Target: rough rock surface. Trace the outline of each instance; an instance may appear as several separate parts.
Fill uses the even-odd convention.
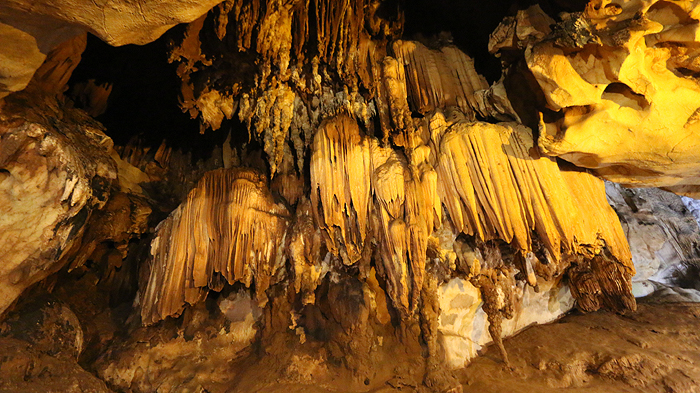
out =
[[[32,344],[33,349],[58,358],[64,357],[77,360],[84,349],[84,334],[78,318],[68,305],[54,298],[48,296],[31,299],[28,304],[23,304],[19,311],[10,314],[0,327],[0,335],[23,340]]]
[[[479,354],[482,348],[493,341],[488,331],[488,323],[486,315],[481,307],[482,298],[479,290],[468,281],[458,278],[454,278],[439,288],[440,314],[439,342],[444,352],[446,364],[454,370],[464,367]],[[542,280],[538,286],[540,292],[535,292],[532,287],[526,286],[517,289],[514,316],[502,322],[502,337],[509,337],[534,324],[545,324],[560,318],[574,307],[574,299],[566,286]]]
[[[631,184],[651,183],[692,194],[696,168],[693,69],[694,43],[695,8],[684,2],[592,2],[584,12],[549,18],[539,6],[519,12],[494,31],[491,48],[504,59],[505,77],[489,86],[472,59],[444,33],[432,38],[403,36],[405,2],[365,0],[355,2],[287,0],[225,1],[204,15],[208,2],[60,3],[64,10],[57,16],[52,0],[31,5],[14,0],[0,6],[0,22],[46,22],[45,27],[71,26],[52,36],[51,52],[24,92],[7,95],[0,110],[0,242],[0,286],[0,313],[28,286],[38,282],[27,295],[48,292],[75,311],[59,315],[52,327],[71,326],[83,336],[48,330],[60,348],[119,391],[250,391],[296,387],[358,391],[393,389],[460,392],[463,388],[455,372],[493,341],[505,369],[522,369],[523,353],[514,358],[502,339],[531,324],[552,321],[574,306],[585,313],[605,309],[632,316],[636,306],[631,281],[638,263],[640,278],[660,274],[662,264],[693,261],[698,227],[677,198],[610,188],[618,215],[607,203],[604,182],[589,171]],[[85,45],[85,28],[114,44],[151,39],[180,18],[193,21],[170,32],[157,52],[173,83],[163,87],[163,94],[181,94],[179,105],[210,140],[205,145],[212,157],[199,163],[159,141],[143,144],[138,140],[152,130],[138,120],[121,131],[130,142],[114,149],[101,126],[74,105],[107,120],[113,100],[131,89],[94,78],[73,84],[73,102],[62,94]],[[584,357],[541,366],[564,378],[549,387],[578,386],[589,369],[608,379],[643,378],[642,387],[666,386],[675,374],[647,354],[602,359],[579,351]],[[5,61],[17,90],[46,51],[29,49],[26,67]],[[694,290],[663,288],[666,299],[696,299]],[[4,31],[20,44],[45,31]],[[23,338],[43,350],[44,330],[29,330]],[[628,375],[627,370],[650,365],[662,376]],[[33,313],[7,319],[8,330],[16,332]],[[620,218],[637,253],[631,252]],[[671,105],[670,98],[683,98],[684,105]],[[689,263],[686,277],[698,273]],[[145,114],[162,120],[157,110]]]
[[[500,28],[500,32],[515,31],[515,36],[494,35],[491,44],[493,51],[517,47],[522,48],[527,66],[541,91],[546,108],[540,107],[540,138],[538,143],[544,154],[560,157],[581,167],[594,169],[599,176],[628,186],[667,187],[686,193],[694,193],[700,169],[695,153],[700,142],[697,118],[700,105],[700,89],[696,77],[698,71],[695,29],[698,21],[697,6],[692,2],[595,0],[588,3],[584,11],[564,15],[551,32],[549,25],[537,23],[542,14],[522,11],[518,18],[507,19]]]
[[[696,392],[700,376],[700,371],[697,366],[698,354],[694,349],[698,344],[699,337],[694,328],[699,316],[697,304],[680,303],[672,304],[657,304],[640,301],[638,312],[622,316],[601,312],[585,315],[570,315],[553,324],[534,327],[504,342],[506,347],[516,359],[513,363],[513,370],[507,370],[489,353],[476,359],[459,374],[465,392],[532,391],[545,392],[559,392],[563,390],[578,392],[598,391],[603,392],[665,392],[669,391]]]
[[[204,307],[191,308],[185,313],[184,322],[179,328],[170,325],[138,329],[104,353],[94,364],[96,374],[110,386],[118,390],[130,390],[140,392],[167,391],[171,392],[184,390],[197,391],[205,387],[205,391],[226,391],[235,375],[232,363],[250,352],[250,347],[257,333],[256,322],[261,314],[249,296],[234,294],[228,298],[222,299],[220,303],[223,312],[210,312]]]
[[[637,274],[632,278],[640,292],[634,294],[638,296],[644,294],[644,287],[651,291],[653,287],[642,283],[647,280],[651,280],[669,285],[676,285],[678,275],[683,273],[690,266],[696,265],[700,257],[700,229],[695,218],[687,208],[680,197],[669,192],[651,188],[629,189],[607,182],[606,189],[608,199],[617,212],[632,250],[632,257]]]
[[[0,53],[0,99],[12,92],[22,90],[29,82],[37,69],[41,66],[49,52],[61,44],[88,31],[96,35],[112,45],[143,44],[153,41],[170,28],[179,23],[191,22],[219,3],[221,0],[193,1],[174,0],[151,2],[142,0],[132,1],[113,0],[98,2],[86,0],[44,0],[38,1],[8,0],[0,4],[0,40],[3,44]]]
[[[0,360],[0,371],[3,375],[0,379],[0,392],[19,392],[34,393],[56,391],[75,393],[89,392],[102,393],[112,392],[104,382],[83,369],[73,360],[53,357],[37,350],[28,342],[12,338],[0,338],[0,349],[3,354]]]
[[[65,111],[56,104],[40,107],[19,105],[31,105],[31,101],[16,101],[2,108],[2,122],[0,129],[0,240],[3,250],[0,254],[0,312],[4,311],[25,288],[59,270],[74,256],[89,218],[94,211],[104,206],[108,199],[111,185],[116,179],[116,164],[107,156],[112,142],[102,131],[101,127],[82,113]]]

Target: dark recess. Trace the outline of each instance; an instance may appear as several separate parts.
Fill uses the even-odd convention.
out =
[[[405,0],[404,5],[406,21],[404,32],[404,37],[411,39],[420,34],[427,38],[443,32],[451,33],[455,45],[465,52],[475,60],[475,69],[491,83],[498,80],[501,75],[501,65],[499,60],[488,52],[488,46],[489,36],[495,29],[505,16],[515,15],[517,11],[538,3],[545,12],[556,19],[559,12],[579,12],[583,10],[587,1],[583,0],[490,0],[486,1],[468,0]]]
[[[125,145],[134,137],[139,137],[143,146],[158,147],[165,138],[167,145],[193,154],[193,159],[205,158],[210,155],[213,144],[221,144],[225,138],[227,133],[222,130],[200,134],[199,121],[182,112],[179,106],[180,80],[176,73],[176,65],[168,63],[167,58],[169,37],[183,27],[178,26],[159,39],[147,45],[127,45],[120,47],[113,47],[103,42],[95,36],[89,35],[87,46],[80,63],[74,72],[69,82],[69,87],[93,78],[97,84],[108,82],[114,86],[110,95],[106,112],[96,118],[106,127],[107,133],[114,141],[116,145]]]

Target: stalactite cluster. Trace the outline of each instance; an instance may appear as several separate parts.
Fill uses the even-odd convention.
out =
[[[462,275],[481,288],[486,302],[501,301],[486,308],[495,330],[501,317],[511,316],[501,298],[514,290],[516,272],[520,280],[537,287],[538,275],[545,280],[569,274],[582,310],[594,310],[603,305],[619,310],[635,307],[628,280],[635,272],[622,229],[606,201],[602,182],[584,171],[564,169],[553,159],[540,155],[532,130],[518,123],[486,123],[486,119],[519,120],[508,100],[502,81],[491,86],[475,71],[472,59],[453,45],[443,42],[394,40],[401,30],[401,12],[386,20],[370,11],[381,2],[350,4],[269,1],[227,2],[190,25],[171,55],[183,80],[183,109],[200,118],[203,126],[217,129],[236,114],[248,126],[249,138],[259,141],[267,156],[271,188],[287,202],[290,212],[256,207],[241,199],[238,210],[228,210],[217,201],[226,195],[217,190],[215,199],[204,198],[212,187],[238,195],[237,182],[221,176],[208,176],[191,192],[187,202],[162,224],[153,246],[149,288],[141,299],[144,321],[149,323],[180,312],[185,302],[194,303],[205,293],[200,289],[188,294],[192,288],[220,288],[211,282],[219,271],[231,282],[241,281],[250,286],[252,274],[227,274],[281,265],[275,258],[288,258],[293,268],[285,272],[294,276],[295,290],[304,293],[305,302],[313,303],[312,291],[337,260],[344,266],[374,265],[386,284],[386,291],[401,319],[411,318],[421,299],[428,263],[444,264],[442,279]],[[275,228],[253,243],[232,241],[224,232],[207,230],[224,217],[241,226],[239,233],[257,233],[255,222],[237,217],[254,216],[251,209]],[[264,299],[270,278],[256,278],[257,299]],[[476,246],[467,259],[457,236],[467,236]],[[220,258],[199,250],[203,247],[231,250]],[[284,247],[287,253],[258,254],[266,247]],[[270,193],[261,177],[258,192]],[[183,235],[195,240],[189,252]],[[255,55],[254,66],[245,60]],[[252,253],[249,259],[235,256]]]
[[[203,299],[209,289],[221,291],[225,280],[229,283],[241,282],[248,287],[254,282],[258,299],[263,305],[267,300],[265,290],[270,286],[282,265],[282,256],[279,249],[284,243],[284,237],[288,221],[288,211],[282,206],[275,204],[265,184],[265,177],[251,170],[241,169],[223,169],[207,173],[188,196],[186,201],[158,226],[156,236],[151,245],[153,264],[143,294],[141,315],[144,323],[153,323],[169,315],[177,315],[182,312],[185,302],[193,304]]]

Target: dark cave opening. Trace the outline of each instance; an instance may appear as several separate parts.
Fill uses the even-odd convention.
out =
[[[105,112],[95,117],[106,127],[107,133],[114,141],[115,145],[124,146],[135,141],[131,138],[138,138],[138,146],[156,148],[165,140],[168,147],[191,153],[194,160],[208,158],[214,145],[221,145],[228,133],[223,131],[200,133],[199,120],[190,118],[189,114],[183,112],[179,107],[180,80],[176,73],[177,64],[169,64],[168,59],[168,43],[172,34],[176,34],[183,27],[179,25],[154,42],[142,46],[130,45],[115,47],[108,45],[95,36],[88,34],[88,42],[80,63],[73,73],[69,83],[69,97],[78,84],[93,80],[96,85],[109,83],[113,86]],[[80,106],[80,102],[76,101],[76,106]]]
[[[548,15],[555,17],[562,12],[579,12],[583,10],[587,2],[582,0],[509,0],[487,1],[433,0],[405,1],[405,22],[404,37],[410,39],[420,35],[424,37],[436,37],[442,32],[450,33],[452,37],[452,43],[474,59],[477,72],[484,76],[490,84],[496,81],[501,77],[501,65],[500,60],[488,52],[488,43],[490,34],[495,30],[504,17],[515,15],[518,10],[523,10],[537,3]]]

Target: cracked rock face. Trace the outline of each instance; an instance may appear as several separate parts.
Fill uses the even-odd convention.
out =
[[[19,295],[23,290],[66,265],[70,258],[74,257],[91,214],[105,204],[109,198],[111,185],[117,176],[115,164],[106,154],[111,142],[100,129],[90,127],[89,119],[82,114],[78,114],[78,118],[70,118],[68,113],[62,113],[63,121],[49,121],[50,113],[59,113],[59,108],[43,108],[45,117],[33,117],[37,112],[32,110],[15,113],[5,110],[0,132],[0,239],[3,245],[2,262],[0,269],[1,290],[0,303],[0,312],[4,311]],[[81,121],[89,123],[82,126]]]
[[[627,189],[613,183],[606,183],[606,191],[609,201],[620,217],[622,225],[633,252],[632,256],[637,273],[633,278],[633,285],[637,290],[635,295],[639,297],[645,293],[644,289],[653,290],[653,286],[648,280],[668,285],[677,285],[682,281],[686,271],[698,262],[698,241],[700,237],[700,229],[695,218],[682,199],[688,199],[656,188]]]

